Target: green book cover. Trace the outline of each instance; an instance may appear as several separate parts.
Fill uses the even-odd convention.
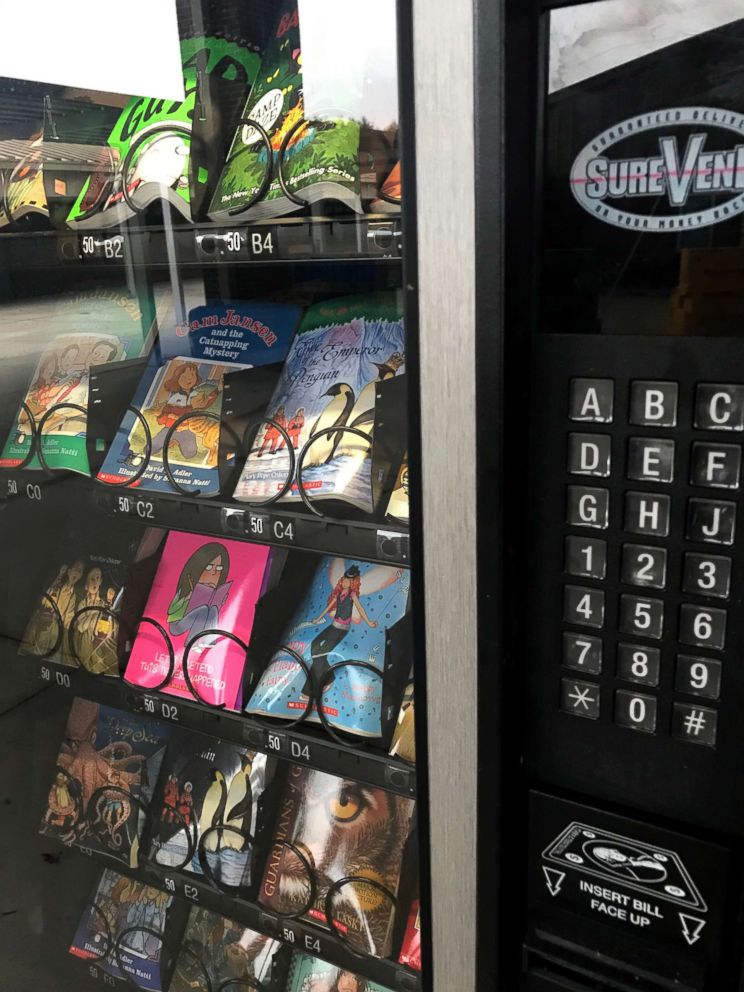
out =
[[[380,984],[348,970],[330,964],[314,956],[295,952],[293,956],[287,988],[287,992],[390,992],[390,990]]]

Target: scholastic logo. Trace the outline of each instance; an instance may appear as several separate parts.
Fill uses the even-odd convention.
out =
[[[705,107],[684,107],[659,110],[629,118],[609,128],[586,145],[573,164],[570,181],[573,194],[581,206],[598,219],[614,226],[649,233],[665,233],[701,228],[731,219],[744,211],[744,115],[731,111]],[[630,157],[609,153],[619,143],[648,132],[648,156]],[[739,143],[731,140],[731,132],[739,137]],[[697,209],[688,209],[691,198]]]

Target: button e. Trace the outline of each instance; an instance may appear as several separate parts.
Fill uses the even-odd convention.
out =
[[[696,392],[695,413],[694,424],[696,428],[707,430],[719,430],[740,431],[744,430],[744,386],[728,384],[698,384]]]
[[[568,456],[568,471],[573,474],[607,477],[610,473],[611,451],[611,438],[607,435],[579,434],[570,433],[569,437]]]
[[[657,482],[669,482],[673,481],[674,467],[675,443],[672,439],[644,438],[633,437],[629,439],[628,454],[627,476],[630,480]]]
[[[569,419],[575,421],[605,423],[611,423],[613,419],[614,382],[610,379],[575,378],[570,381],[569,406]]]
[[[649,426],[672,427],[676,425],[677,417],[678,389],[677,383],[660,381],[635,381],[631,383],[629,422],[635,425]]]

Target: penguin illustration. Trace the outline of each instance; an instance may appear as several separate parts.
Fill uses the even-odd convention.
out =
[[[398,369],[404,364],[404,357],[402,353],[396,351],[391,354],[385,363],[372,362],[378,370],[377,378],[365,385],[360,392],[347,421],[348,425],[371,435],[374,426],[376,394],[378,384],[387,379],[394,377]],[[339,446],[335,454],[340,455],[350,454],[357,455],[368,450],[368,444],[362,439],[348,433],[339,435]]]
[[[351,386],[344,382],[333,384],[323,395],[332,397],[313,425],[311,435],[318,433],[327,428],[345,426],[354,406],[354,392]],[[304,463],[305,467],[322,465],[329,461],[333,456],[342,434],[329,432],[323,437],[314,442],[310,448]]]
[[[203,835],[210,827],[223,825],[227,798],[227,790],[224,775],[219,769],[213,768],[211,772],[211,782],[204,799],[199,816],[198,825],[199,836]],[[205,850],[216,851],[219,845],[219,836],[216,831],[209,835],[204,843]]]
[[[242,756],[241,767],[232,778],[227,795],[227,818],[224,825],[250,833],[251,829],[253,809],[253,793],[250,778],[253,766],[253,754],[247,752]],[[244,840],[237,834],[231,831],[224,834],[222,847],[240,850],[244,844]]]

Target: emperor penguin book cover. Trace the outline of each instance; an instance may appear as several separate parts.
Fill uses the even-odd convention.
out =
[[[154,799],[150,857],[156,864],[167,868],[203,874],[200,859],[200,846],[214,880],[230,886],[250,886],[259,801],[266,786],[268,756],[231,743],[196,737],[189,740],[189,745],[169,748]]]
[[[307,311],[291,347],[266,416],[269,421],[260,429],[235,489],[234,497],[241,501],[259,501],[276,495],[286,484],[291,463],[287,448],[288,438],[297,459],[310,438],[318,435],[303,457],[302,484],[309,499],[339,499],[370,513],[373,509],[371,458],[377,387],[380,382],[405,372],[405,341],[401,300],[392,292],[338,299],[316,304]],[[282,501],[300,500],[296,478]],[[353,428],[367,437],[340,429]]]

